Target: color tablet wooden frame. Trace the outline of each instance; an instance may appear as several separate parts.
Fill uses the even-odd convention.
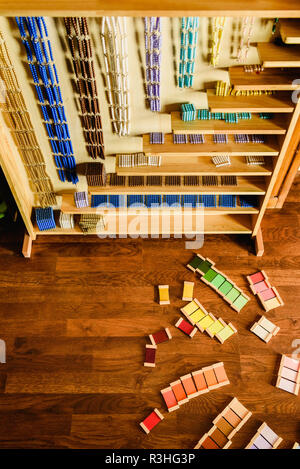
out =
[[[183,318],[179,318],[175,325],[175,327],[182,331],[184,334],[191,338],[193,338],[196,333],[199,330],[195,327],[193,328],[190,334],[188,334],[179,327],[180,325],[184,320]],[[188,323],[191,325],[191,322]]]
[[[188,281],[184,281],[183,294],[184,292],[185,286],[186,284],[193,285],[193,289],[194,291],[194,287],[195,283],[193,282]],[[190,297],[186,297],[182,296],[182,300],[185,301],[189,301],[190,303],[193,299],[193,295],[190,299]]]
[[[141,428],[145,431],[146,434],[149,434],[151,430],[150,430],[145,426],[143,422],[154,412],[156,413],[160,420],[161,422],[164,418],[164,417],[159,411],[157,408],[154,408],[152,412],[140,423]]]
[[[170,303],[169,290],[169,285],[158,285],[159,295],[159,304],[162,305],[169,305]],[[169,299],[167,300],[161,300],[160,297],[160,291],[164,289],[166,289],[168,292],[168,297]]]
[[[258,429],[257,431],[248,444],[245,448],[246,449],[250,449],[252,445],[253,445],[255,441],[261,434],[261,432],[266,426],[270,428],[266,423],[265,421]],[[272,445],[271,444],[268,440],[266,440],[272,447],[272,449],[276,449],[281,443],[284,440],[276,434],[278,437],[277,441]]]
[[[298,370],[297,375],[296,381],[290,381],[293,382],[295,384],[295,388],[294,392],[290,392],[285,390],[280,387],[279,386],[279,385],[281,378],[285,379],[287,379],[282,376],[282,370],[285,366],[284,364],[285,358],[291,358],[284,354],[282,354],[280,365],[278,372],[278,376],[277,378],[275,387],[285,392],[298,396],[300,388],[300,369]]]
[[[156,345],[157,346],[164,342],[162,342],[158,344],[156,343],[154,339],[153,334],[149,334],[149,338],[152,344],[152,345]],[[170,332],[169,328],[163,328],[163,331],[164,329],[170,341],[172,338],[172,336]],[[161,331],[156,331],[159,332]]]
[[[241,421],[227,436],[227,437],[230,441],[234,435],[238,432],[249,419],[252,415],[252,412],[245,408],[240,402],[237,398],[234,398],[217,417],[213,420],[213,424],[216,426],[220,418],[224,417],[225,418],[224,416],[228,409],[232,410],[241,420]],[[243,406],[246,412],[246,416],[242,418],[236,413],[232,407],[234,403],[238,403],[239,405]]]
[[[266,343],[268,343],[271,339],[271,338],[276,336],[280,330],[280,327],[275,325],[272,321],[268,320],[264,315],[262,315],[259,320],[260,321],[255,322],[251,328],[250,329],[251,332],[253,333],[260,339]],[[264,339],[263,339],[258,335],[256,334],[255,329],[258,325],[259,326],[263,328],[268,334],[266,338]],[[265,319],[269,321],[274,327],[273,331],[272,332],[266,329],[262,324],[262,323]]]
[[[156,366],[154,361],[154,363],[146,362],[145,360],[144,365],[146,367],[154,367]],[[148,348],[157,350],[157,346],[155,345],[146,344],[145,348],[147,349]]]
[[[237,333],[238,332],[236,328],[234,327],[232,323],[230,323],[226,324],[225,321],[222,320],[226,326],[228,326],[234,331],[233,335]],[[219,336],[219,334],[215,334],[214,338],[215,337],[219,340],[222,344],[228,339],[224,340]]]

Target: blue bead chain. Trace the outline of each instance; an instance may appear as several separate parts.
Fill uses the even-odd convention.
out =
[[[54,63],[52,49],[44,17],[16,17],[16,21],[20,32],[22,42],[26,50],[28,62],[45,123],[59,177],[62,182],[67,181],[75,184],[79,181],[76,171],[76,164],[62,97],[57,70]]]

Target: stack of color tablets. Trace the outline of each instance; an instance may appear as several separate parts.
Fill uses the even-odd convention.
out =
[[[258,322],[255,322],[253,326],[252,326],[250,330],[261,339],[265,342],[268,343],[271,339],[273,337],[279,332],[280,328],[267,319],[265,316],[261,316],[261,317]]]
[[[35,208],[36,223],[40,231],[50,230],[56,228],[56,224],[55,222],[53,208],[51,207],[47,207],[49,208]]]
[[[283,354],[282,357],[278,374],[278,378],[276,383],[276,387],[293,394],[298,395],[300,386],[300,360],[295,359],[289,357]]]
[[[254,436],[246,447],[245,449],[258,449],[262,450],[269,449],[276,449],[283,440],[264,422],[259,428]]]
[[[261,271],[246,277],[249,281],[250,287],[254,295],[257,295],[261,302],[265,310],[268,311],[277,307],[285,305],[284,304],[279,294],[275,288],[271,286],[265,271]]]
[[[214,262],[207,258],[208,259],[203,258],[199,253],[188,263],[187,267],[194,272],[198,272],[202,281],[215,290],[223,299],[229,303],[232,308],[238,312],[243,308],[250,299],[235,283],[228,279],[226,275],[219,271],[214,266]]]
[[[88,193],[85,191],[81,191],[83,192],[75,192],[74,194],[74,198],[75,204],[77,208],[82,208],[87,207],[89,206]]]
[[[198,442],[194,449],[227,449],[232,443],[231,438],[238,432],[251,416],[252,412],[248,411],[235,397],[218,417],[213,422],[213,426]]]
[[[172,382],[169,387],[162,390],[161,393],[169,412],[171,412],[179,408],[183,404],[187,402],[191,399],[200,395],[221,387],[230,384],[224,366],[223,362],[220,362],[208,367],[203,368],[199,370],[180,377],[179,380]]]
[[[197,327],[201,332],[206,332],[211,338],[216,337],[222,344],[230,337],[237,332],[236,328],[230,323],[226,325],[225,321],[221,318],[216,319],[214,315],[206,311],[206,310],[196,298],[189,303],[180,310],[186,317],[192,325]]]
[[[157,346],[158,345],[171,339],[172,339],[172,336],[168,328],[166,328],[159,331],[154,334],[150,334],[149,337],[151,344],[152,345],[146,344],[145,357],[144,366],[149,367],[155,367],[156,354]]]
[[[150,415],[143,420],[140,424],[140,425],[147,435],[159,422],[160,422],[164,419],[163,415],[155,408],[150,414]]]

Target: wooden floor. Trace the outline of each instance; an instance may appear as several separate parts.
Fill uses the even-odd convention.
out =
[[[261,259],[254,256],[247,236],[207,236],[201,253],[213,259],[217,267],[251,295],[251,301],[238,315],[208,287],[196,278],[195,295],[212,313],[234,323],[239,333],[222,345],[200,332],[191,340],[172,326],[179,317],[183,280],[193,280],[195,276],[185,268],[193,253],[185,249],[184,240],[99,240],[93,237],[58,238],[42,236],[34,243],[32,259],[21,258],[17,236],[4,239],[0,246],[0,337],[7,342],[7,363],[0,366],[0,448],[193,448],[202,435],[211,428],[212,421],[235,395],[254,415],[233,439],[233,448],[244,448],[264,420],[285,440],[279,448],[291,448],[293,443],[300,440],[300,398],[274,388],[280,353],[293,353],[293,341],[300,338],[300,183],[294,187],[282,211],[268,213],[263,224],[265,254]],[[231,385],[196,398],[173,413],[167,414],[159,391],[182,375],[219,361],[224,361]],[[268,345],[249,332],[250,326],[263,311],[256,299],[249,291],[245,276],[263,267],[274,284],[287,304],[266,314],[282,329]],[[148,334],[167,326],[171,328],[173,340],[158,347],[156,369],[143,367],[145,345]],[[165,414],[165,419],[148,437],[138,425],[155,406]],[[155,301],[155,286],[161,283],[170,285],[171,306],[159,306]]]

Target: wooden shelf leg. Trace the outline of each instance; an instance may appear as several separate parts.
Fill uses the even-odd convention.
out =
[[[22,253],[25,258],[29,258],[31,257],[32,245],[33,238],[27,233],[25,233],[23,243],[22,249]]]
[[[255,238],[255,244],[256,256],[261,257],[264,253],[264,246],[262,232],[260,227]]]

